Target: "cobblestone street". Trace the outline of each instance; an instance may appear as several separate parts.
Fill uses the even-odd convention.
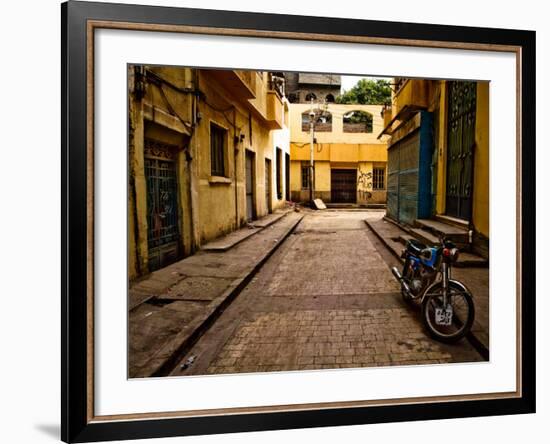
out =
[[[381,219],[384,211],[326,211],[307,213],[294,232],[272,256],[253,279],[174,368],[171,375],[186,375],[318,369],[479,361],[483,359],[465,338],[455,345],[445,345],[430,338],[423,327],[418,310],[402,302],[399,287],[389,269],[396,262],[365,224],[364,219]]]

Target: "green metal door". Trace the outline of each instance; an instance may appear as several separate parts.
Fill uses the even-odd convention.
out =
[[[446,214],[455,217],[465,220],[471,220],[472,212],[473,178],[473,169],[475,138],[476,100],[476,82],[466,82],[458,81],[448,83],[449,87],[448,98],[448,135],[447,158],[446,207]]]
[[[438,161],[440,142],[439,144],[440,128],[440,116],[439,118],[440,111],[439,107],[433,111],[433,129],[432,133],[433,139],[431,162],[430,168],[431,174],[431,186],[430,190],[431,198],[431,212],[432,216],[436,214],[437,195],[438,167]]]

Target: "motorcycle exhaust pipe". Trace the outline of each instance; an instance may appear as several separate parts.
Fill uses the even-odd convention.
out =
[[[406,282],[404,280],[399,270],[395,266],[391,268],[391,271],[392,273],[401,284],[406,291],[410,293],[410,288]]]

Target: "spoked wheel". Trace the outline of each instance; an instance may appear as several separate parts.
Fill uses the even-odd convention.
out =
[[[459,340],[465,336],[470,330],[474,320],[475,314],[475,309],[472,297],[469,291],[453,281],[450,281],[448,292],[448,307],[443,306],[442,286],[441,281],[429,289],[423,300],[422,309],[423,321],[431,335],[435,338],[443,342],[451,343]]]

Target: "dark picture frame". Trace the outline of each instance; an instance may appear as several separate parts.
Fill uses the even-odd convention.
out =
[[[531,413],[535,412],[535,33],[528,31],[298,16],[70,1],[61,6],[62,38],[62,277],[62,391],[61,434],[64,442],[82,442],[300,428]],[[141,413],[134,416],[95,417],[93,393],[93,198],[93,31],[99,27],[146,31],[151,30],[333,41],[516,52],[517,58],[517,169],[518,185],[517,244],[518,300],[517,343],[518,388],[517,392],[467,396],[385,400],[381,402],[349,402],[299,406],[281,406],[250,409],[243,408],[186,415],[179,412],[167,415]],[[522,118],[522,109],[530,109],[530,118]]]

